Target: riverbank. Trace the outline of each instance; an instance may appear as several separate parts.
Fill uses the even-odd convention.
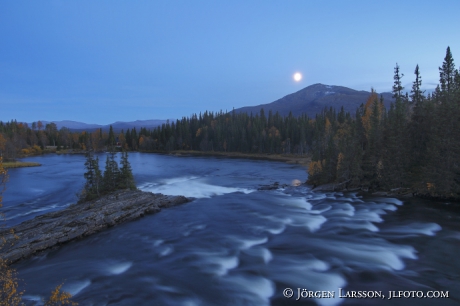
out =
[[[304,166],[308,166],[311,160],[311,157],[307,155],[287,154],[273,154],[251,153],[230,152],[210,151],[181,150],[180,150],[176,150],[167,152],[163,151],[129,151],[131,152],[152,153],[168,155],[179,156],[210,156],[214,157],[235,158],[258,160],[265,160],[274,161],[285,162],[289,164],[298,164]],[[36,155],[47,154],[45,153],[66,154],[86,154],[86,150],[74,149],[63,149],[58,151],[56,150],[48,150]],[[20,157],[26,157],[33,156],[35,155],[24,155]]]
[[[6,168],[15,168],[28,167],[32,167],[41,166],[41,164],[40,163],[32,162],[11,161],[7,161],[9,162],[3,162],[3,167]]]
[[[364,187],[348,188],[344,187],[344,183],[341,184],[337,183],[328,183],[330,184],[325,184],[314,187],[311,191],[328,192],[358,192],[358,194],[368,196],[377,196],[386,197],[397,198],[401,200],[406,200],[410,198],[416,198],[428,200],[432,202],[447,203],[453,203],[460,204],[460,199],[451,197],[432,196],[428,194],[424,194],[420,193],[416,190],[409,188],[396,188],[388,190],[381,190],[377,191],[368,189]],[[306,184],[310,187],[312,185]]]
[[[86,150],[74,149],[61,149],[61,150],[53,152],[53,153],[60,154],[86,154]]]
[[[157,213],[163,209],[189,202],[191,199],[181,196],[169,196],[136,190],[124,190],[112,193],[96,200],[72,205],[65,209],[38,216],[31,220],[26,221],[12,228],[0,231],[0,236],[4,239],[0,253],[1,257],[11,263],[27,258],[36,253],[96,233],[113,226],[140,218],[147,214]]]
[[[310,162],[311,158],[307,155],[302,156],[291,154],[267,154],[251,153],[229,152],[205,151],[196,151],[178,150],[177,150],[162,154],[165,154],[177,156],[210,156],[214,157],[237,158],[259,160],[265,160],[278,161],[285,162],[289,164],[298,164],[303,166],[307,166]]]

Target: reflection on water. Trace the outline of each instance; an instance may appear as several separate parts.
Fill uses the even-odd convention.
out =
[[[81,305],[308,305],[400,304],[433,305],[433,300],[424,299],[362,300],[338,298],[339,288],[346,290],[381,290],[385,295],[390,290],[450,290],[450,298],[436,300],[437,305],[452,305],[460,302],[457,290],[460,278],[460,263],[456,255],[460,250],[460,214],[456,211],[440,209],[425,201],[415,200],[404,203],[394,198],[363,198],[353,193],[314,193],[306,186],[291,186],[293,180],[306,180],[305,170],[299,167],[273,162],[191,157],[182,158],[149,154],[131,154],[130,158],[138,187],[148,191],[191,196],[195,198],[193,202],[116,227],[45,253],[16,265],[21,277],[25,280],[28,303],[35,306],[56,285],[65,281],[64,289],[70,291]],[[54,176],[24,171],[13,174],[9,184],[12,190],[19,190],[16,179],[25,187],[25,193],[12,195],[8,209],[16,215],[9,222],[33,216],[32,210],[59,209],[67,204],[69,192],[78,192],[83,171],[80,157],[45,156],[40,161],[44,171],[53,165]],[[283,297],[283,288],[329,291],[337,292],[335,298],[294,300]],[[276,190],[256,190],[259,186],[276,182],[290,186]],[[35,179],[48,181],[49,189],[35,186]],[[43,189],[41,200],[36,198],[37,189]],[[59,175],[75,178],[76,184]],[[46,199],[55,199],[52,205]]]

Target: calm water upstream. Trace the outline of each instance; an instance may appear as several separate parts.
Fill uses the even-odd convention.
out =
[[[272,183],[289,184],[295,179],[306,180],[306,172],[302,167],[275,162],[217,158],[177,157],[151,154],[131,153],[130,158],[137,185],[142,190],[195,197],[193,202],[127,223],[45,253],[15,265],[23,282],[28,305],[42,305],[40,299],[48,295],[52,288],[64,282],[63,288],[71,293],[80,305],[359,305],[455,305],[460,303],[460,212],[446,205],[437,206],[422,200],[401,201],[390,198],[363,198],[353,194],[312,192],[308,187],[291,187],[270,191],[257,191],[259,185]],[[75,194],[83,187],[84,157],[73,155],[47,155],[26,159],[42,163],[41,167],[12,169],[4,198],[4,209],[7,225],[13,225],[40,214],[63,208],[77,200]],[[449,291],[449,298],[432,299],[416,298],[394,298],[388,301],[389,291]],[[386,297],[361,299],[340,297],[340,287],[344,293],[354,291],[379,291]],[[329,291],[335,295],[322,298],[298,298],[298,288],[311,291]],[[284,288],[291,288],[294,294],[290,299],[283,297]]]

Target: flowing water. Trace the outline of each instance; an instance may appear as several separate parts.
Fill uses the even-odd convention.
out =
[[[453,205],[436,204],[416,199],[404,202],[393,198],[362,197],[352,193],[312,192],[310,188],[290,186],[276,190],[258,190],[259,186],[276,182],[290,185],[294,179],[306,181],[306,173],[303,167],[276,162],[232,159],[169,156],[152,154],[132,153],[130,159],[137,185],[141,190],[196,198],[192,202],[112,228],[86,238],[43,253],[15,265],[23,284],[27,305],[42,305],[41,301],[55,286],[64,282],[63,289],[71,293],[80,305],[365,305],[455,305],[460,303],[460,294],[457,289],[460,284],[460,212]],[[41,167],[12,169],[4,198],[4,212],[9,226],[50,211],[61,209],[76,201],[76,193],[83,187],[84,157],[77,155],[47,155],[26,159],[42,163]],[[448,291],[449,298],[388,298],[391,292],[403,290],[422,292]],[[342,296],[353,291],[379,291],[383,296],[363,299]],[[322,298],[298,297],[303,288],[312,293],[325,290],[330,295]],[[283,296],[286,288],[291,288],[293,295],[290,299]]]

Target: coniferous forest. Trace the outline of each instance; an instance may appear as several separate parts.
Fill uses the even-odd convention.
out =
[[[102,173],[99,166],[99,157],[94,158],[93,152],[89,150],[86,153],[86,158],[85,165],[86,171],[84,174],[85,179],[86,179],[84,187],[79,197],[79,201],[88,201],[94,199],[111,192],[122,189],[129,189],[133,190],[136,189],[131,167],[128,158],[128,152],[122,152],[120,162],[121,166],[120,168],[115,158],[115,151],[112,149],[110,153],[106,156],[105,171]]]
[[[373,91],[366,102],[352,114],[327,107],[313,119],[304,114],[290,114],[286,117],[262,110],[256,114],[229,112],[205,112],[168,123],[151,130],[145,128],[114,132],[111,128],[108,133],[101,130],[90,132],[73,132],[66,128],[57,129],[54,123],[44,125],[39,121],[29,125],[13,121],[0,123],[0,149],[6,160],[31,154],[39,154],[48,146],[55,146],[58,150],[65,149],[103,151],[109,143],[117,142],[124,151],[165,152],[177,150],[212,151],[269,154],[294,154],[310,156],[312,160],[308,169],[308,183],[315,185],[338,183],[348,188],[357,187],[372,190],[386,190],[406,187],[415,194],[435,197],[460,199],[460,77],[448,46],[442,65],[439,69],[440,81],[434,92],[427,94],[422,90],[422,69],[415,67],[412,88],[403,88],[402,83],[403,75],[397,64],[394,70],[394,84],[392,89],[394,101],[389,109],[384,108],[383,98]],[[99,170],[94,168],[94,176],[106,189],[110,185],[107,180],[101,179]],[[99,192],[97,184],[87,188],[94,194]]]
[[[397,64],[394,70],[393,96],[396,100],[387,111],[376,93],[371,94],[366,104],[359,107],[353,117],[327,110],[315,120],[317,136],[312,143],[312,161],[309,166],[309,183],[316,185],[331,182],[343,183],[348,186],[360,186],[371,190],[404,188],[408,188],[415,194],[443,198],[460,199],[460,79],[459,72],[455,67],[450,48],[447,49],[443,64],[440,68],[440,83],[432,94],[425,96],[421,89],[422,79],[419,67],[415,67],[413,84],[409,94],[403,94],[402,75]]]

